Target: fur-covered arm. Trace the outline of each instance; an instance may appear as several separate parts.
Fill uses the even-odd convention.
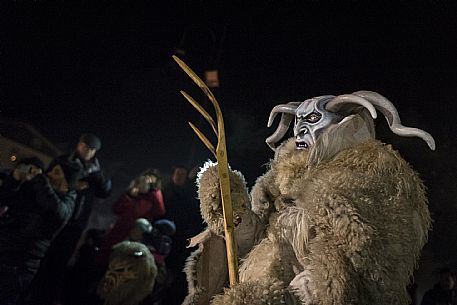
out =
[[[260,220],[251,209],[250,204],[250,200],[243,175],[240,172],[229,169],[232,202],[233,216],[235,227],[235,236],[239,250],[237,255],[240,257],[244,256],[255,244],[263,233],[265,227],[260,222]],[[198,175],[197,185],[200,202],[201,213],[204,220],[208,225],[209,230],[213,233],[220,236],[224,236],[224,222],[217,168],[216,164],[208,161],[202,168]]]
[[[207,162],[199,172],[197,181],[201,212],[204,220],[209,226],[206,230],[192,239],[190,244],[198,244],[199,248],[191,254],[186,263],[185,270],[187,277],[189,289],[189,293],[183,304],[188,305],[198,305],[208,304],[215,295],[222,293],[224,287],[228,287],[228,274],[225,241],[224,236],[224,223],[217,167],[215,163]],[[249,196],[246,188],[246,184],[243,175],[236,171],[229,170],[230,177],[233,214],[235,225],[235,237],[238,249],[238,257],[242,257],[247,254],[258,241],[265,230],[258,217],[250,208]]]
[[[255,184],[250,193],[251,197],[251,204],[253,212],[259,217],[262,223],[267,224],[269,220],[269,217],[275,210],[274,202],[280,195],[279,189],[275,186],[274,178],[276,173],[274,169],[272,169],[262,176],[257,179]]]

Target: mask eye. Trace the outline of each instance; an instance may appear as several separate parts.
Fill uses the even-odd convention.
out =
[[[318,122],[321,118],[321,114],[314,112],[310,114],[305,117],[305,121],[306,121],[310,123],[314,123]]]

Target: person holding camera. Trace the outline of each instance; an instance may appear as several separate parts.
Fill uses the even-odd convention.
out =
[[[126,192],[122,194],[113,206],[113,210],[117,217],[117,219],[113,227],[104,238],[101,250],[100,262],[102,265],[107,263],[107,259],[113,245],[122,241],[128,237],[130,231],[138,218],[144,218],[151,222],[160,218],[165,214],[165,208],[162,193],[160,188],[161,184],[161,180],[159,171],[155,169],[149,169],[136,178],[132,180]]]
[[[43,173],[43,164],[38,158],[30,158],[20,161],[14,170],[4,179],[0,189],[0,205],[9,207],[0,219],[0,305],[6,305],[23,304],[31,282],[51,242],[68,221],[73,213],[75,205],[76,193],[73,186],[81,173],[81,167],[76,163],[62,160],[51,165],[45,173]]]
[[[81,176],[75,184],[76,198],[75,209],[68,223],[53,242],[42,263],[38,272],[36,279],[33,284],[32,293],[34,302],[38,304],[52,304],[60,301],[62,290],[62,283],[64,283],[69,262],[87,225],[92,209],[92,205],[96,198],[106,198],[110,195],[112,187],[111,180],[105,176],[96,154],[102,147],[100,138],[93,134],[88,133],[81,135],[75,148],[71,153],[56,158],[53,162],[64,160],[78,163],[84,171]]]

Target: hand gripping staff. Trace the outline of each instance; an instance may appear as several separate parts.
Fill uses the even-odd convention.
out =
[[[202,116],[207,120],[215,133],[218,140],[216,150],[211,143],[195,125],[189,122],[190,126],[199,138],[212,153],[216,157],[221,194],[223,210],[226,248],[227,254],[229,278],[231,288],[238,282],[238,267],[236,243],[234,236],[234,230],[232,206],[229,175],[224,125],[222,113],[219,105],[214,95],[203,81],[182,61],[176,56],[172,57],[184,71],[200,88],[205,94],[214,106],[217,118],[217,130],[213,119],[204,108],[189,95],[185,92],[181,90],[180,92],[193,107],[197,109]]]

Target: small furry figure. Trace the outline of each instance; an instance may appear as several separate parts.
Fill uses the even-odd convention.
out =
[[[226,263],[221,201],[216,164],[206,163],[198,175],[199,196],[202,215],[209,227],[193,239],[191,244],[200,246],[189,258],[186,267],[189,284],[189,293],[184,304],[245,305],[278,304],[331,305],[349,305],[386,304],[407,305],[410,301],[406,289],[421,250],[426,241],[431,222],[424,186],[417,174],[393,148],[375,139],[373,120],[377,109],[384,114],[392,131],[398,135],[420,137],[434,150],[434,139],[423,130],[402,126],[394,105],[384,97],[371,91],[359,91],[352,94],[322,97],[275,106],[270,117],[269,126],[278,112],[282,114],[280,125],[266,143],[275,150],[275,156],[269,165],[269,170],[257,180],[249,196],[242,174],[235,171],[230,172],[236,238],[240,263],[240,283],[228,289],[228,275]],[[289,124],[294,120],[294,137],[285,141],[276,149],[275,144],[286,134]]]
[[[97,289],[97,294],[105,301],[104,305],[138,305],[146,296],[152,292],[157,274],[157,268],[152,255],[147,247],[139,242],[124,241],[115,245],[112,250],[109,260],[109,265],[107,270]]]

